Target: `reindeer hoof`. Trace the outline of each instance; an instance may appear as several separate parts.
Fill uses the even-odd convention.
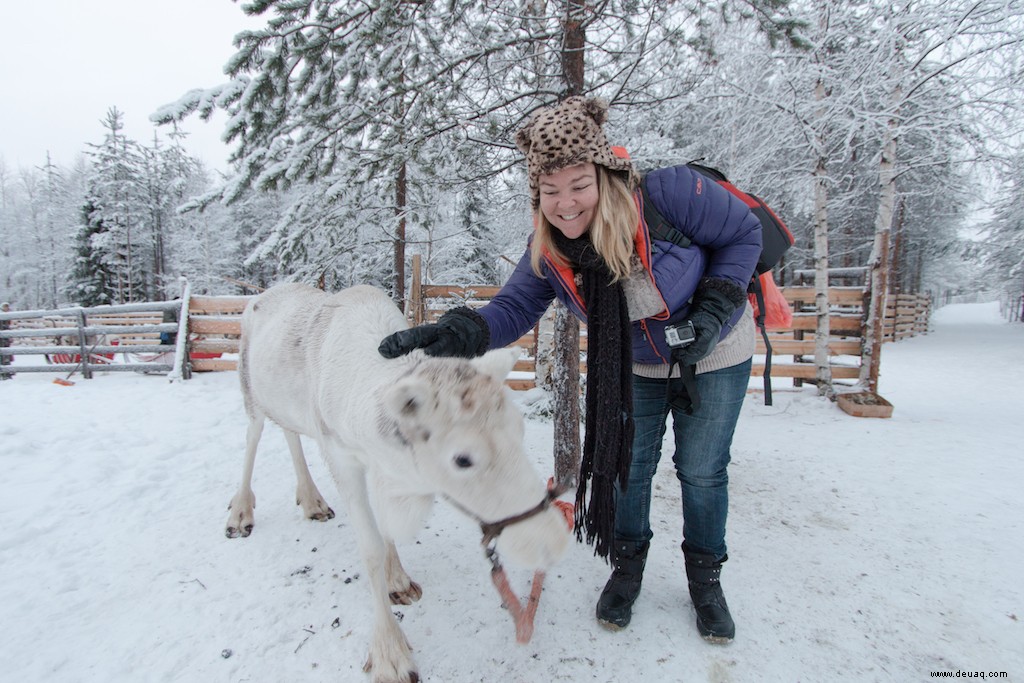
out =
[[[334,518],[335,516],[334,510],[328,507],[326,513],[320,512],[315,513],[309,517],[315,521],[326,521]]]
[[[412,670],[407,672],[407,678],[396,682],[398,683],[420,683],[421,680],[417,671]],[[373,668],[373,663],[372,656],[369,656],[363,666],[364,673],[370,673]],[[376,678],[373,680],[376,682]]]
[[[252,532],[253,528],[253,524],[248,524],[240,529],[236,527],[228,526],[225,531],[227,538],[248,537]]]
[[[296,500],[296,504],[302,507],[305,518],[315,521],[326,521],[335,517],[335,512],[324,502],[322,498],[312,498],[299,496]]]
[[[410,584],[407,589],[400,591],[394,591],[389,594],[390,600],[392,604],[411,605],[414,601],[418,601],[422,596],[422,589],[420,585],[410,580]]]

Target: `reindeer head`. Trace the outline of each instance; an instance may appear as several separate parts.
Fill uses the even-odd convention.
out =
[[[406,450],[411,453],[417,473],[435,494],[440,494],[483,523],[491,523],[521,514],[537,505],[546,495],[545,483],[527,459],[523,446],[524,430],[523,417],[508,398],[503,382],[519,355],[519,351],[499,350],[470,361],[450,358],[424,358],[411,373],[390,387],[382,401],[383,415]],[[498,540],[498,549],[511,560],[529,567],[545,567],[557,560],[564,551],[569,535],[563,516],[550,508],[505,528]]]

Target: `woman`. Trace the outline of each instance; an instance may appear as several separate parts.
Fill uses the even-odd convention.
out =
[[[530,244],[512,276],[494,299],[476,311],[463,307],[448,312],[435,323],[399,332],[381,342],[381,354],[391,358],[421,347],[429,355],[474,356],[512,343],[535,324],[556,297],[588,325],[588,365],[586,433],[577,500],[577,535],[585,534],[597,554],[610,557],[614,569],[596,604],[597,620],[613,630],[628,626],[653,534],[649,522],[652,478],[659,462],[667,415],[672,413],[675,444],[673,459],[682,491],[683,555],[699,633],[712,642],[732,641],[736,630],[718,578],[726,558],[727,472],[732,437],[746,391],[754,346],[754,327],[745,292],[761,250],[760,222],[725,189],[682,166],[656,170],[645,176],[646,195],[629,160],[613,153],[602,129],[608,107],[602,100],[574,97],[538,113],[516,136],[517,146],[526,154],[536,227]],[[688,248],[651,238],[643,214],[645,200],[693,242]]]

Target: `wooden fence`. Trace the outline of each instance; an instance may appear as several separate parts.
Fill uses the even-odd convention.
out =
[[[241,332],[241,315],[251,296],[193,296],[188,298],[186,321],[186,372],[235,370]],[[770,332],[773,355],[771,374],[776,378],[792,378],[796,385],[816,377],[813,361],[815,320],[813,287],[782,287],[783,294],[794,310],[793,323],[790,329]],[[865,317],[864,289],[860,287],[829,287],[831,337],[829,347],[833,379],[854,379],[858,378]],[[406,312],[413,324],[432,321],[454,305],[481,306],[491,299],[500,288],[495,286],[424,285],[414,279]],[[127,344],[140,344],[138,351],[167,351],[167,345],[154,348],[152,344],[161,333],[178,329],[178,323],[159,323],[152,313],[181,303],[160,302],[150,305],[149,317],[138,316],[134,324],[124,315],[117,321],[119,325],[101,329],[96,326],[98,313],[83,314],[87,325],[85,334],[111,334],[120,329],[121,346],[87,349],[91,354],[123,352]],[[926,295],[890,295],[885,322],[885,340],[891,341],[928,332],[930,301]],[[545,343],[551,311],[528,333],[515,342],[524,352],[507,384],[516,390],[535,387],[536,360]],[[0,340],[19,342],[18,346],[0,349],[3,358],[8,358],[18,353],[49,354],[75,352],[74,348],[38,345],[38,339],[53,338],[55,332],[77,333],[77,328],[54,329],[55,321],[44,331],[33,334],[11,329],[0,332]],[[753,371],[754,376],[764,375],[763,343],[758,334],[758,348]],[[38,371],[71,372],[76,365],[70,363],[41,366]],[[586,372],[586,325],[581,325],[581,372]],[[168,368],[137,366],[116,369],[159,370]],[[91,364],[90,370],[110,370],[114,367]],[[16,368],[4,368],[11,372],[27,371],[20,365]],[[23,314],[6,314],[6,322]],[[84,340],[72,345],[81,348]]]
[[[793,309],[793,321],[790,329],[770,331],[769,336],[773,351],[772,376],[792,378],[798,381],[815,378],[814,356],[816,320],[814,305],[814,287],[797,286],[779,288]],[[867,306],[866,293],[862,287],[833,287],[828,290],[830,310],[830,340],[828,345],[833,379],[856,379],[859,375]],[[927,333],[931,308],[929,296],[922,294],[892,294],[888,297],[884,329],[884,341],[895,341],[918,334]],[[753,372],[755,376],[763,375],[765,364],[755,362]],[[758,334],[756,354],[765,354],[763,339]]]
[[[815,378],[814,354],[816,318],[813,287],[780,288],[794,310],[792,326],[787,329],[768,332],[773,351],[771,374],[773,378],[792,378],[795,385]],[[828,346],[833,379],[855,379],[859,377],[866,309],[865,290],[861,287],[829,287],[831,339]],[[417,282],[414,276],[407,313],[414,324],[434,320],[444,311],[456,305],[481,306],[497,293],[499,287],[481,286],[426,285]],[[885,321],[885,342],[928,332],[930,301],[928,296],[899,294],[889,296]],[[533,388],[538,352],[545,342],[544,333],[550,326],[543,319],[533,330],[515,342],[525,353],[514,370],[529,376],[514,376],[507,383],[517,389]],[[758,333],[755,361],[752,372],[753,376],[764,376],[764,342]],[[581,324],[581,373],[586,371],[586,326]]]
[[[0,378],[16,373],[33,372],[79,373],[90,379],[94,371],[172,372],[175,346],[166,340],[179,332],[178,317],[182,302],[147,302],[86,308],[77,307],[49,310],[0,312]],[[11,366],[13,358],[20,355],[32,358],[29,362]]]
[[[234,370],[237,362],[229,356],[238,352],[241,314],[251,296],[215,297],[186,295],[182,300],[32,311],[11,311],[0,313],[0,377],[29,372],[81,373],[84,378],[91,378],[93,372],[129,371],[169,373],[178,372],[186,379],[192,371]],[[39,363],[24,362],[12,365],[15,356],[39,357]]]
[[[234,356],[238,353],[241,334],[241,315],[252,296],[194,296],[190,298],[188,318],[189,344],[192,370],[196,372],[234,370],[238,367]]]

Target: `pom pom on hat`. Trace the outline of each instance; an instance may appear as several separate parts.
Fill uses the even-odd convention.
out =
[[[587,98],[576,96],[568,98],[555,106],[544,109],[535,114],[527,124],[516,133],[515,140],[517,147],[526,154],[529,182],[534,207],[539,206],[539,178],[568,167],[587,162],[601,165],[612,171],[624,173],[629,187],[634,187],[638,182],[636,171],[628,158],[617,155],[609,145],[603,130],[603,125],[607,119],[608,103],[600,98]]]

